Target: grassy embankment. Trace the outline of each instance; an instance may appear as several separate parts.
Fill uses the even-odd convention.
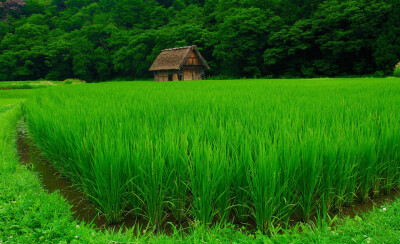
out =
[[[133,240],[129,235],[120,235],[99,233],[81,223],[77,229],[77,222],[73,221],[68,206],[58,194],[48,194],[43,191],[37,178],[29,171],[25,167],[19,166],[15,154],[15,146],[14,142],[15,132],[15,124],[18,118],[20,111],[18,106],[3,108],[0,112],[0,146],[1,163],[0,193],[7,193],[0,195],[0,220],[2,224],[0,228],[0,241],[23,242],[53,241],[64,240],[68,241],[75,240],[79,242],[99,242]],[[399,239],[399,216],[395,214],[400,208],[400,202],[396,201],[393,205],[386,207],[386,211],[376,210],[364,218],[357,217],[353,220],[348,220],[332,229],[321,227],[315,233],[311,228],[303,227],[304,231],[300,234],[295,228],[292,234],[274,235],[271,240],[282,242],[290,241],[295,242],[359,242],[394,242]],[[218,240],[223,241],[234,239],[239,242],[251,242],[256,241],[251,235],[245,235],[229,227],[227,228],[213,228],[205,232],[202,228],[194,228],[185,238],[186,242],[205,241],[214,242]],[[181,240],[181,236],[176,233],[169,237],[163,236],[139,237],[135,240],[172,241]],[[5,102],[4,96],[0,96],[0,103],[10,105],[19,99],[14,95],[10,95]],[[268,243],[271,239],[258,234],[257,241]],[[3,95],[8,93],[0,93]]]

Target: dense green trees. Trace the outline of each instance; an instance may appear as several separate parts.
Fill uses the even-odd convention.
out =
[[[118,78],[143,78],[152,76],[147,70],[161,49],[178,46],[196,44],[212,67],[209,74],[237,77],[288,76],[300,76],[305,77],[373,74],[380,75],[391,74],[394,66],[400,59],[400,5],[397,0],[350,0],[346,1],[332,0],[277,0],[271,1],[251,0],[49,0],[0,0],[0,80],[19,80],[44,78],[56,80],[74,77],[91,81]]]

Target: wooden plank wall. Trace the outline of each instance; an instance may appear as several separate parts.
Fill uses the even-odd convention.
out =
[[[154,81],[163,82],[169,81],[168,78],[169,74],[172,74],[172,79],[173,81],[177,81],[178,80],[178,76],[177,72],[158,71],[154,73]]]
[[[185,65],[201,65],[200,61],[195,53],[192,51],[189,56],[187,60],[186,61]]]
[[[195,67],[191,66],[192,67],[183,67],[184,80],[200,80],[202,79],[201,74],[204,72],[204,68],[203,70],[202,66]]]

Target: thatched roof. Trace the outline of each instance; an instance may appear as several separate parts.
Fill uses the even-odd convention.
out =
[[[149,69],[149,71],[172,70],[180,70],[185,63],[192,50],[196,54],[200,61],[206,69],[210,69],[210,68],[198,50],[196,45],[192,46],[180,47],[168,49],[164,49],[157,57]]]

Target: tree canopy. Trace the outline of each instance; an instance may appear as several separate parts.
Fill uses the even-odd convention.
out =
[[[152,76],[147,69],[162,49],[195,44],[212,68],[207,74],[224,77],[306,77],[362,75],[386,75],[391,73],[395,64],[400,61],[400,7],[396,0],[275,0],[269,1],[255,0],[52,0],[0,0],[0,80],[33,80],[43,78],[57,80],[76,78],[92,81],[108,80],[118,78],[140,79]]]

